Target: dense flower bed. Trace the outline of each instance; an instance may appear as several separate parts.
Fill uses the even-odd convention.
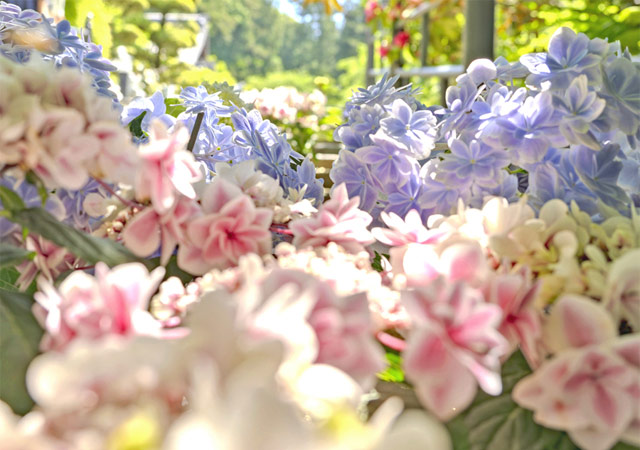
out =
[[[201,87],[185,87],[177,104],[157,94],[122,107],[105,89],[107,65],[97,48],[83,42],[65,22],[54,27],[37,15],[0,2],[0,202],[0,301],[1,365],[0,443],[12,449],[100,448],[361,449],[533,448],[625,449],[640,442],[640,174],[638,85],[640,70],[618,46],[560,28],[545,53],[525,56],[518,63],[476,61],[447,93],[447,107],[424,107],[410,87],[396,88],[390,78],[354,93],[335,136],[344,146],[331,173],[335,185],[326,201],[312,162],[293,150],[280,130],[254,109],[239,107],[236,93],[210,93]],[[367,408],[381,379],[413,390],[424,409],[404,411],[398,398],[389,398],[371,415]]]

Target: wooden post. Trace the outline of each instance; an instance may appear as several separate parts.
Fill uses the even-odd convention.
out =
[[[422,35],[421,46],[420,59],[422,68],[427,66],[428,53],[428,49],[430,37],[430,16],[428,11],[423,15],[422,22]]]
[[[466,0],[465,15],[466,22],[464,36],[464,64],[466,68],[474,59],[483,58],[494,59],[495,8],[495,0]]]
[[[365,84],[367,87],[375,83],[375,77],[370,74],[374,67],[374,55],[375,47],[373,34],[368,27],[366,32],[367,48],[367,59],[366,63]]]

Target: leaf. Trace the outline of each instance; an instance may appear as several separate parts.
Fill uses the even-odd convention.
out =
[[[31,295],[0,289],[0,381],[0,399],[8,404],[18,414],[25,414],[32,408],[33,402],[29,396],[26,388],[25,377],[27,368],[32,359],[38,354],[38,347],[43,331],[35,319],[31,311],[32,300]]]
[[[146,136],[145,132],[141,129],[142,124],[142,120],[143,120],[147,112],[143,111],[141,114],[131,121],[129,125],[129,129],[132,135],[136,137],[141,138]]]
[[[42,203],[42,207],[44,207],[47,201],[49,193],[43,182],[33,171],[29,171],[26,175],[27,182],[31,184],[37,188]]]
[[[12,190],[4,186],[0,186],[0,200],[2,203],[3,209],[9,212],[20,210],[25,208],[25,204],[18,194]]]
[[[0,288],[8,291],[17,292],[19,291],[15,284],[20,275],[19,271],[13,267],[5,267],[0,269]]]
[[[109,266],[113,266],[129,262],[140,262],[144,264],[150,269],[156,267],[149,261],[140,259],[120,244],[108,239],[95,237],[82,232],[58,221],[48,212],[40,208],[31,208],[13,213],[9,219],[25,227],[31,232],[41,236],[60,246],[65,248],[86,262],[93,264],[101,261]]]
[[[23,248],[18,247],[8,244],[0,242],[0,267],[17,265],[26,259],[31,259],[36,254]]]
[[[466,411],[448,424],[455,450],[544,450],[548,449],[567,450],[573,450],[577,449],[565,432],[549,429],[541,426],[533,421],[533,412],[525,409],[516,404],[511,397],[511,393],[516,383],[531,372],[525,359],[521,353],[517,351],[503,366],[502,376],[503,382],[503,393],[498,396],[491,396],[483,392],[479,393],[474,401]]]
[[[181,100],[178,98],[166,98],[164,101],[166,108],[166,114],[176,118],[187,109],[181,104]]]

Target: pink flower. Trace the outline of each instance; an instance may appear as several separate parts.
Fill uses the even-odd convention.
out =
[[[240,256],[248,253],[267,254],[271,249],[271,234],[269,230],[274,212],[265,208],[256,208],[251,199],[236,186],[223,179],[215,178],[213,182],[207,186],[201,201],[204,215],[191,221],[186,227],[186,240],[180,243],[178,254],[178,264],[180,268],[196,275],[201,275],[214,268],[223,269],[237,264]]]
[[[542,425],[567,431],[572,440],[587,450],[604,450],[610,448],[620,439],[635,445],[640,445],[640,336],[636,334],[618,337],[616,324],[603,306],[589,298],[576,295],[565,295],[554,303],[549,316],[544,325],[545,343],[556,355],[545,362],[532,374],[521,380],[515,387],[513,393],[513,399],[523,407],[534,410],[534,419]]]
[[[59,247],[53,243],[39,236],[32,235],[28,235],[25,241],[25,249],[35,253],[34,259],[24,262],[17,267],[21,274],[16,283],[22,289],[26,289],[32,282],[38,273],[42,275],[48,281],[53,282],[60,274],[73,268],[79,260],[65,248]]]
[[[387,214],[386,212],[381,212],[381,218],[388,228],[383,228],[377,227],[372,230],[372,234],[376,239],[384,244],[391,246],[400,246],[411,243],[426,244],[438,243],[448,232],[443,230],[435,229],[429,230],[424,226],[419,213],[415,210],[410,210],[403,221],[401,217],[394,213]]]
[[[315,362],[328,364],[338,368],[348,374],[365,388],[371,388],[375,378],[375,374],[384,369],[384,355],[381,348],[375,341],[372,334],[372,326],[366,293],[361,293],[339,298],[334,295],[319,299],[311,313],[309,321],[315,332],[318,339],[318,355]]]
[[[499,329],[503,336],[509,341],[511,348],[509,354],[519,346],[531,366],[536,367],[539,363],[538,342],[542,335],[539,311],[533,306],[540,287],[540,282],[532,283],[529,270],[518,273],[497,275],[491,278],[483,289],[486,301],[496,304],[502,309],[502,315],[503,319]]]
[[[373,218],[366,212],[358,209],[359,197],[349,199],[346,187],[343,183],[333,189],[331,199],[324,203],[316,215],[312,217],[292,221],[289,226],[294,235],[293,243],[297,248],[326,246],[329,242],[335,242],[351,253],[357,253],[364,250],[364,245],[372,244],[375,240],[367,228]]]
[[[73,340],[78,337],[97,339],[107,335],[132,335],[136,334],[159,335],[162,327],[147,311],[148,303],[164,274],[164,268],[160,267],[149,273],[143,265],[138,263],[124,264],[110,270],[104,263],[97,263],[94,277],[79,271],[73,273],[63,281],[57,289],[47,282],[42,282],[40,287],[42,291],[35,294],[34,313],[45,329],[45,335],[41,343],[41,350],[62,350]]]
[[[139,162],[136,147],[132,142],[130,133],[117,122],[101,120],[93,123],[88,128],[87,133],[97,139],[99,145],[99,149],[96,160],[92,161],[89,168],[92,176],[96,178],[103,179],[116,183],[120,183],[132,186],[134,185],[136,174],[139,169]]]
[[[628,429],[633,426],[637,430],[640,407],[640,369],[627,361],[613,349],[602,346],[589,346],[580,349],[564,352],[554,358],[543,363],[541,367],[516,385],[513,392],[513,399],[523,407],[534,410],[534,420],[547,427],[566,430],[573,441],[586,450],[605,450],[611,448],[621,437],[625,436],[625,440],[636,445],[640,443],[640,436],[627,434]],[[632,346],[636,355],[640,354],[640,335],[627,337],[626,345]]]
[[[199,205],[193,200],[180,196],[172,207],[164,214],[159,214],[153,207],[149,207],[134,216],[132,220],[128,221],[122,233],[123,244],[139,257],[147,257],[151,255],[161,246],[161,256],[160,261],[163,266],[168,262],[177,245],[185,240],[186,225],[195,217],[202,215]]]
[[[34,170],[49,188],[62,187],[68,189],[80,189],[88,180],[89,175],[87,167],[87,163],[96,156],[99,149],[98,142],[91,136],[84,133],[86,122],[82,114],[75,110],[67,108],[53,108],[34,115],[38,119],[26,131],[27,142],[29,146],[41,149],[38,153],[38,163]]]
[[[154,209],[160,214],[165,214],[173,207],[177,200],[178,193],[190,199],[196,199],[196,194],[192,184],[200,180],[202,175],[192,153],[185,150],[185,146],[189,137],[189,133],[185,127],[180,127],[170,135],[165,125],[160,121],[152,121],[150,129],[150,139],[149,143],[140,147],[139,152],[141,159],[141,165],[137,173],[136,186],[136,196],[140,201],[150,197]]]
[[[449,284],[441,277],[426,287],[403,293],[403,301],[413,321],[412,327],[403,356],[406,376],[414,384],[419,400],[441,420],[448,420],[464,410],[474,398],[478,383],[485,392],[498,396],[502,388],[499,370],[501,357],[506,351],[507,343],[498,330],[502,316],[500,308],[496,305],[485,303],[480,292],[462,283]]]

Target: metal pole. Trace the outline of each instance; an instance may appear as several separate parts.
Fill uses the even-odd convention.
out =
[[[464,36],[464,63],[466,68],[474,59],[483,58],[494,59],[495,8],[495,0],[466,0],[465,15],[466,23]]]

